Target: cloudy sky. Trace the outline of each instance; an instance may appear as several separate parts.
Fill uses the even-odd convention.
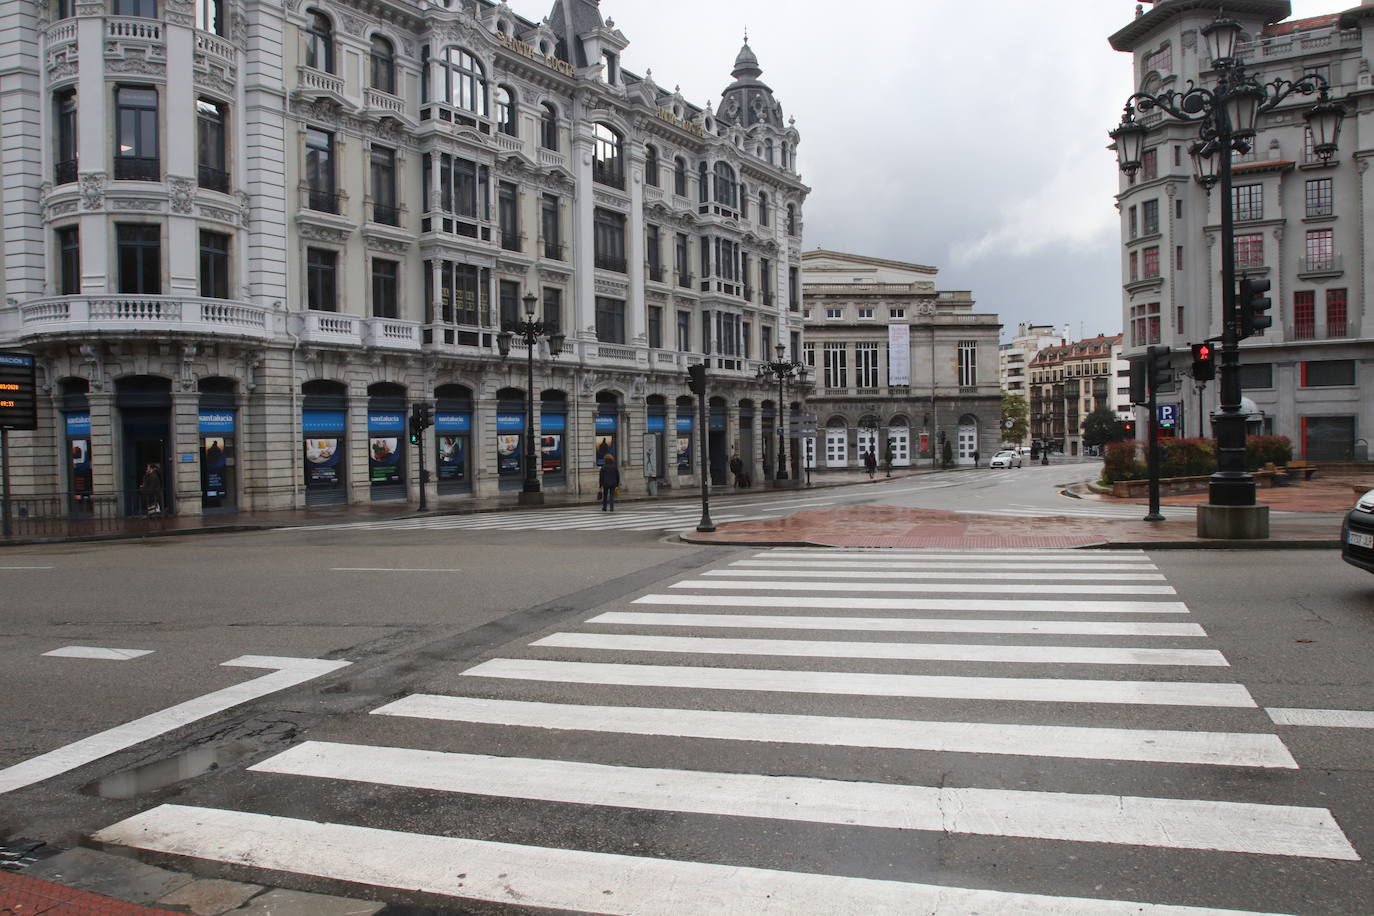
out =
[[[649,67],[660,87],[681,86],[684,96],[696,104],[718,103],[746,28],[767,82],[801,133],[798,169],[813,190],[805,206],[805,249],[822,247],[927,264],[939,268],[941,289],[972,289],[980,311],[997,313],[1006,331],[1022,321],[1067,326],[1074,337],[1121,331],[1119,225],[1112,198],[1117,188],[1115,154],[1105,148],[1131,87],[1130,56],[1111,50],[1106,37],[1134,18],[1135,0],[867,0],[863,3],[807,0],[698,0],[686,5],[644,0],[602,0],[601,9],[630,40],[623,65],[641,75]],[[1356,4],[1354,0],[1292,0],[1294,18],[1332,13]],[[517,12],[539,19],[541,3],[510,0]]]

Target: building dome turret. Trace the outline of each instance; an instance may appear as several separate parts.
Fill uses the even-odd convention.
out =
[[[758,124],[769,124],[781,130],[783,125],[782,109],[774,98],[771,88],[759,79],[762,71],[757,58],[748,43],[746,34],[744,43],[735,60],[731,75],[735,80],[722,92],[722,99],[717,117],[722,123],[748,128]]]

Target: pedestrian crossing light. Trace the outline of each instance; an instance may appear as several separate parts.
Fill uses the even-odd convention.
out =
[[[433,425],[432,405],[427,402],[417,402],[413,406],[409,421],[409,440],[412,445],[419,445],[423,431]]]
[[[1238,339],[1248,338],[1272,326],[1272,316],[1266,314],[1272,305],[1272,300],[1264,294],[1271,289],[1271,280],[1263,278],[1245,278],[1240,281],[1238,305],[1240,324]]]
[[[1215,349],[1211,343],[1192,344],[1192,356],[1193,360],[1192,371],[1193,379],[1198,382],[1211,381],[1216,377]]]
[[[700,363],[688,367],[688,383],[689,389],[693,394],[700,395],[706,393],[706,369],[705,365]]]

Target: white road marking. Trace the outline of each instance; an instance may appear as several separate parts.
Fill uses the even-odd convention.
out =
[[[533,641],[530,646],[617,651],[825,658],[988,662],[993,663],[1200,666],[1219,667],[1230,666],[1218,650],[1121,647],[1034,646],[900,642],[819,641],[815,640],[634,635],[562,632]]]
[[[1280,725],[1374,729],[1374,712],[1361,710],[1292,708],[1282,708],[1268,707],[1266,711],[1274,723]]]
[[[1175,595],[1174,587],[1167,585],[1105,585],[991,583],[962,581],[939,585],[929,583],[871,582],[858,583],[828,582],[801,582],[785,580],[743,581],[717,581],[701,579],[674,582],[669,588],[834,591],[846,591],[911,592],[919,589],[927,591],[955,591],[963,593],[1125,594],[1144,595]]]
[[[45,656],[105,660],[128,660],[150,654],[155,650],[127,649],[80,646],[67,646],[41,654]]]
[[[977,553],[934,549],[875,548],[823,549],[801,551],[785,548],[777,548],[754,554],[754,558],[804,559],[891,560],[917,560],[926,558],[948,562],[954,561],[983,564],[1004,562],[1008,560],[1034,560],[1106,563],[1135,559],[1147,560],[1144,550],[1126,550],[1097,553],[1080,550],[1031,548],[999,548]]]
[[[460,673],[464,676],[626,686],[812,693],[824,694],[1045,702],[1254,708],[1256,703],[1242,684],[1216,683],[1030,678],[966,677],[761,669],[747,669],[574,662],[499,658],[483,662]]]
[[[644,916],[686,916],[707,913],[735,916],[827,916],[843,913],[926,913],[935,916],[976,913],[1027,916],[1261,916],[1235,911],[981,890],[542,847],[419,834],[224,810],[164,804],[96,832],[95,840],[171,854],[419,892],[558,910]]]
[[[1298,769],[1287,747],[1273,734],[1033,725],[777,714],[653,707],[598,706],[413,694],[374,709],[372,714],[536,728],[738,741],[1025,756]]]
[[[1155,601],[1106,600],[1099,601],[1039,599],[994,599],[894,598],[831,596],[791,596],[651,594],[634,599],[631,603],[656,605],[765,607],[774,608],[850,609],[920,611],[1008,612],[1013,613],[1188,614],[1188,609],[1183,602]]]
[[[736,567],[798,568],[813,569],[873,569],[958,570],[968,575],[972,567],[962,562],[950,562],[935,558],[920,560],[914,558],[906,560],[833,560],[829,559],[801,560],[747,559],[734,561],[730,565]],[[1153,563],[996,562],[979,564],[975,567],[980,574],[987,569],[1036,571],[1051,570],[1078,571],[1109,570],[1138,571],[1149,572],[1158,569]]]
[[[926,831],[1349,860],[1360,859],[1326,808],[1163,798],[975,788],[954,788],[614,765],[307,741],[248,768],[256,771],[451,792],[586,805]]]
[[[959,619],[876,617],[839,617],[774,615],[631,612],[606,612],[585,621],[589,624],[772,629],[914,632],[989,633],[1003,634],[1186,637],[1203,637],[1207,634],[1199,624],[1146,622]]]
[[[732,568],[705,570],[701,575],[714,577],[755,578],[786,576],[793,578],[821,577],[838,580],[852,579],[873,580],[946,580],[966,581],[974,574],[979,581],[1087,581],[1097,582],[1118,581],[1165,581],[1164,574],[1143,572],[1134,573],[1112,572],[1105,573],[993,571],[982,567],[975,572],[967,569],[946,571],[869,569],[858,570],[821,568],[815,569],[742,569]]]
[[[50,570],[56,568],[53,566],[30,566],[16,565],[14,566],[0,566],[0,570],[22,571],[23,570]]]
[[[244,655],[221,664],[227,666],[277,669],[272,673],[219,690],[148,715],[0,770],[0,795],[66,772],[170,731],[181,726],[274,692],[289,688],[351,664],[347,661],[251,655]]]
[[[370,572],[399,572],[403,573],[420,572],[438,572],[449,573],[464,572],[462,568],[406,568],[384,567],[337,567],[328,569],[331,571]]]

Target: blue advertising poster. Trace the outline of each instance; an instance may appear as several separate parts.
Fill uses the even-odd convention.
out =
[[[521,444],[524,428],[524,415],[516,413],[497,414],[496,421],[498,455],[497,459],[498,475],[503,476],[520,476],[522,469],[522,457]]]
[[[689,416],[677,416],[676,421],[676,432],[677,468],[680,473],[691,473],[693,419]]]
[[[235,412],[228,410],[200,411],[198,418],[199,430],[202,440],[201,455],[203,496],[209,500],[219,499],[227,495],[226,475],[228,446],[227,437],[231,443],[235,429]]]
[[[659,415],[649,415],[647,418],[646,427],[647,431],[654,432],[661,432],[666,430],[666,417]]]
[[[70,471],[71,497],[82,504],[88,502],[92,495],[92,469],[90,447],[91,420],[89,412],[67,413],[65,418],[71,466]]]
[[[544,474],[563,474],[563,456],[566,426],[566,415],[559,413],[543,413],[540,420],[541,452],[541,469]]]
[[[305,484],[309,489],[333,489],[341,486],[343,482],[341,471],[346,417],[344,410],[303,410],[302,415],[302,427],[304,435],[305,464],[304,468]]]
[[[615,438],[617,419],[615,415],[598,414],[595,418],[594,427],[596,464],[599,466],[603,464],[606,455],[616,456],[617,452]]]
[[[467,469],[466,456],[471,427],[471,414],[467,412],[443,411],[435,414],[435,432],[438,457],[437,470],[438,481],[463,481],[467,479]]]
[[[369,411],[368,418],[369,448],[369,481],[374,486],[387,486],[401,483],[403,479],[401,461],[401,435],[405,430],[405,415],[398,411]]]

